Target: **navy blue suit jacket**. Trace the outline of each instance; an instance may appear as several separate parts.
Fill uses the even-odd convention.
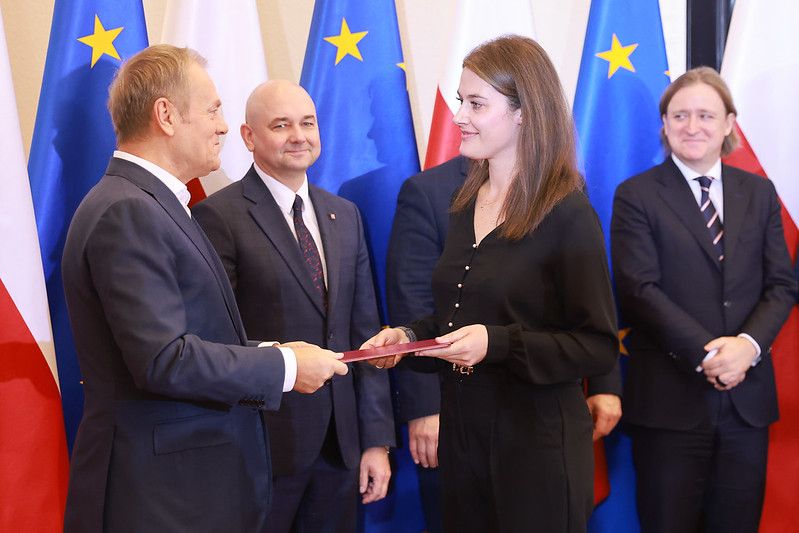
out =
[[[665,162],[623,182],[616,190],[611,228],[612,257],[620,310],[632,329],[625,341],[631,356],[625,385],[624,414],[626,421],[649,427],[679,430],[689,430],[709,421],[707,394],[714,391],[703,375],[694,370],[703,360],[705,344],[716,337],[749,333],[762,349],[762,361],[748,371],[744,381],[729,392],[732,403],[743,419],[752,426],[763,427],[779,418],[770,347],[795,301],[796,285],[784,237],[779,202],[771,181],[729,166],[722,165],[724,205],[723,218],[725,259],[720,264],[692,191],[670,156]]]
[[[271,478],[267,442],[259,409],[276,409],[280,402],[285,365],[279,350],[248,347],[241,319],[222,265],[204,234],[165,185],[138,165],[112,158],[105,175],[80,204],[69,228],[62,263],[65,294],[84,384],[85,406],[73,451],[64,531],[262,531],[268,510]]]
[[[354,204],[312,185],[309,191],[319,225],[327,270],[328,302],[327,310],[315,291],[297,241],[267,187],[252,167],[243,179],[230,185],[195,206],[193,212],[219,253],[233,287],[248,335],[259,339],[280,341],[303,340],[338,352],[357,348],[380,328],[372,276],[361,218]],[[286,393],[279,411],[265,414],[271,440],[274,475],[289,475],[308,467],[319,456],[332,414],[339,446],[347,468],[358,468],[362,450],[370,447],[395,444],[388,374],[365,363],[350,364],[351,372],[344,376],[334,376],[331,383],[313,394]]]

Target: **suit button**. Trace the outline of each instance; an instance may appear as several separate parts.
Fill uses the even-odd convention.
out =
[[[328,340],[332,340],[334,338],[334,334],[333,333],[329,333],[328,336]]]
[[[732,303],[730,302],[732,301],[726,300],[723,302],[723,306],[726,308],[727,308],[731,307]]]
[[[677,355],[675,353],[671,352],[670,351],[668,355],[673,359],[677,359]]]

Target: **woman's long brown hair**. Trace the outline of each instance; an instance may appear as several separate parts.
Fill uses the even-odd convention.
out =
[[[543,48],[532,39],[514,35],[508,35],[481,44],[466,56],[462,67],[470,70],[507,98],[511,110],[521,109],[521,129],[518,141],[515,172],[501,211],[504,221],[499,235],[510,240],[518,240],[532,232],[558,203],[570,192],[583,189],[583,180],[576,168],[574,129],[570,111],[555,69]],[[483,159],[472,163],[465,182],[453,201],[452,212],[465,210],[475,199],[480,186],[488,179],[488,163]]]

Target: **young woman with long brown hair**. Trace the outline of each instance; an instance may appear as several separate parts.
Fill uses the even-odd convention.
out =
[[[575,167],[574,128],[556,71],[543,49],[531,39],[508,35],[480,45],[466,57],[458,93],[462,104],[454,119],[462,134],[461,153],[474,161],[466,181],[455,198],[445,248],[433,275],[435,315],[406,327],[386,329],[365,343],[366,347],[433,338],[452,344],[404,360],[417,370],[441,372],[442,396],[439,454],[445,530],[461,532],[518,531],[583,532],[592,508],[592,423],[580,385],[582,377],[607,373],[617,357],[616,317],[601,230],[596,216],[583,192],[583,182]],[[379,367],[393,366],[401,356],[373,361]]]

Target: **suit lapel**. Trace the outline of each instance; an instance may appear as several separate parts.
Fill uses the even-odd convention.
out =
[[[299,244],[289,228],[283,214],[266,186],[252,167],[242,180],[242,195],[254,204],[250,207],[249,211],[254,220],[275,248],[297,281],[322,315],[325,315],[324,305],[315,289],[307,266],[301,254]]]
[[[661,186],[659,194],[664,201],[675,214],[680,221],[690,232],[704,251],[720,270],[721,265],[702,216],[694,196],[684,177],[670,157],[661,165],[661,172],[659,179]]]
[[[223,266],[207,238],[197,223],[187,214],[175,195],[169,189],[166,185],[148,171],[137,165],[128,161],[113,158],[106,173],[113,174],[127,179],[152,196],[162,207],[195,246],[208,265],[216,279],[228,312],[242,343],[246,343],[247,339],[231,287]]]
[[[339,287],[340,264],[338,236],[335,213],[328,205],[324,198],[314,186],[309,186],[309,194],[311,198],[319,227],[323,246],[327,273],[328,311],[334,308]]]
[[[723,217],[725,262],[728,262],[735,252],[749,202],[749,196],[742,183],[741,177],[733,168],[723,165],[722,169],[723,191],[724,200]]]

